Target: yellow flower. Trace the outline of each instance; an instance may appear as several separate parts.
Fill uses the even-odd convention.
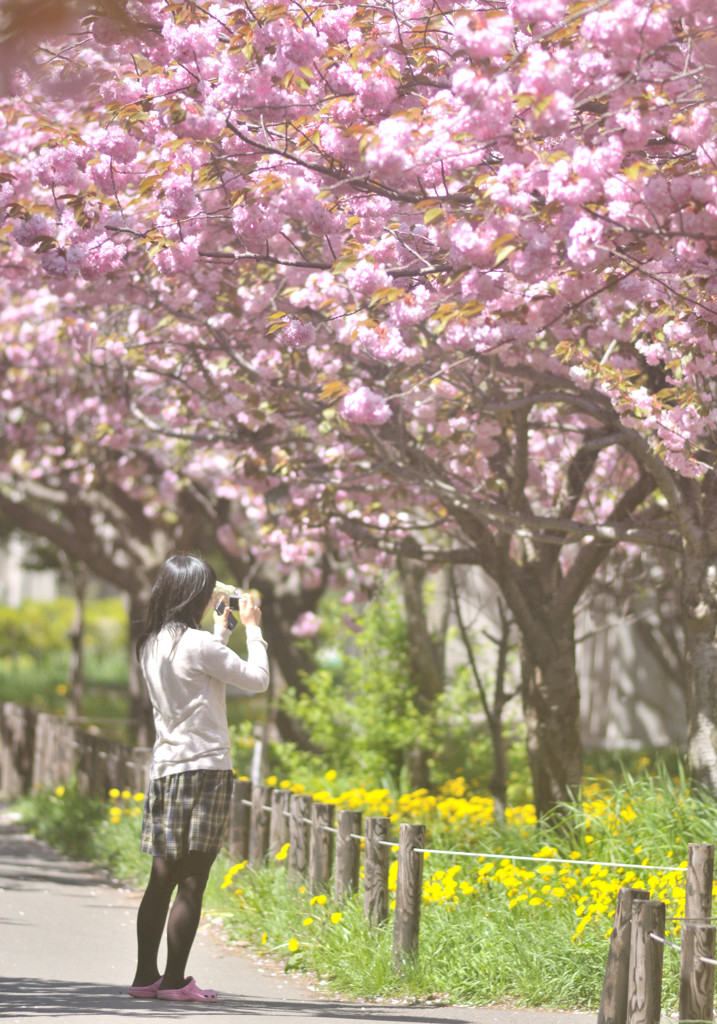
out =
[[[336,770],[330,769],[325,773],[324,778],[327,782],[332,782],[336,780],[338,774]]]
[[[134,794],[133,798],[137,803],[142,802],[145,800],[145,793],[141,792],[138,792]]]
[[[388,886],[389,890],[396,890],[397,886],[398,865],[397,861],[393,860],[389,867],[388,878]]]
[[[536,896],[529,899],[529,906],[538,906],[544,902],[542,898]]]
[[[114,787],[110,789],[108,794],[110,798],[114,800],[120,798],[120,792],[118,788]]]
[[[266,944],[268,939],[268,934],[265,930],[265,932],[263,932],[261,938],[261,942],[262,944]]]
[[[311,917],[305,917],[302,922],[303,926],[307,927],[311,925],[312,924],[314,919]]]
[[[124,789],[121,794],[122,798],[126,800],[131,799],[132,795],[131,791],[127,789]]]
[[[271,775],[265,779],[265,784],[268,786],[273,787],[277,785],[278,779],[276,775]]]
[[[68,688],[66,684],[59,684],[55,686],[55,691],[57,695],[62,697],[66,695],[68,691]]]
[[[280,849],[275,856],[276,861],[281,861],[287,858],[290,846],[290,843],[286,842]]]
[[[293,953],[293,952],[297,951],[299,947],[299,943],[297,939],[292,937],[288,942],[288,946],[289,952]]]
[[[54,792],[57,797],[61,798],[65,795],[66,789],[64,785],[58,785]]]
[[[331,915],[330,920],[332,924],[338,924],[342,920],[343,914],[340,912],[336,912]]]
[[[310,905],[318,904],[319,905],[325,905],[327,901],[326,895],[320,894],[312,897],[310,901]]]
[[[235,874],[244,869],[248,862],[245,860],[234,865],[229,869],[225,876],[221,887],[226,888],[231,885]]]

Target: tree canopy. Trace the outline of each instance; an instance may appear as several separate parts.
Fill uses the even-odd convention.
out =
[[[375,568],[389,555],[481,565],[501,585],[527,642],[535,708],[549,709],[534,729],[541,758],[562,732],[576,733],[573,609],[614,543],[671,545],[685,560],[684,612],[703,655],[713,643],[717,602],[707,569],[717,560],[714,535],[715,311],[717,186],[714,117],[717,4],[691,0],[519,0],[217,3],[117,1],[66,7],[76,23],[22,59],[3,100],[0,164],[4,306],[0,319],[8,449],[4,463],[15,484],[58,468],[81,488],[100,448],[120,489],[137,489],[136,452],[163,464],[159,489],[166,500],[198,482],[238,509],[219,536],[227,546],[246,544],[246,519],[289,565],[315,564],[328,542],[340,556],[361,544],[361,558]],[[579,774],[579,750],[548,770],[544,804],[564,796]],[[701,709],[716,663],[694,653],[706,676],[689,691]],[[717,789],[717,754],[694,754],[698,774]]]

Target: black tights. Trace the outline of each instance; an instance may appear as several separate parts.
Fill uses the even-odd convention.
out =
[[[167,963],[161,988],[182,988],[185,982],[185,968],[200,919],[203,894],[215,854],[193,851],[176,861],[154,856],[149,881],[139,908],[137,921],[138,963],[133,985],[143,986],[154,983],[160,975],[158,967],[158,951],[165,924],[167,921]],[[177,891],[170,913],[168,908],[175,887]]]

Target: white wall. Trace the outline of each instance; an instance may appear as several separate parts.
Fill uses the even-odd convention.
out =
[[[57,575],[51,571],[29,571],[23,568],[24,546],[18,538],[13,538],[0,548],[0,603],[14,607],[26,600],[52,600],[58,595]]]
[[[677,681],[670,677],[641,639],[634,625],[609,610],[603,613],[593,608],[590,613],[579,613],[576,622],[576,664],[580,693],[582,742],[586,748],[624,749],[645,747],[680,746],[686,742],[686,724],[684,696]],[[471,623],[474,636],[486,628],[497,633],[496,611],[498,589],[482,572],[475,571],[463,591],[464,619]],[[465,661],[465,652],[460,643],[451,645],[448,662]],[[508,718],[520,714],[520,697],[509,704]],[[493,673],[494,654],[488,651],[489,665],[480,665],[489,679]],[[511,689],[520,684],[514,675]]]

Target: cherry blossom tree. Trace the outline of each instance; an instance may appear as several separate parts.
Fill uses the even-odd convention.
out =
[[[614,543],[659,543],[671,545],[683,558],[691,759],[696,776],[717,791],[717,753],[707,734],[717,724],[713,518],[715,157],[713,130],[715,4],[686,0],[620,0],[579,4],[562,0],[396,0],[391,3],[208,3],[129,0],[122,8],[99,4],[81,32],[46,43],[33,69],[19,72],[3,108],[0,198],[4,206],[3,259],[9,291],[36,296],[25,333],[59,315],[62,335],[48,334],[47,359],[60,341],[122,379],[123,410],[104,438],[115,449],[130,418],[157,443],[170,439],[174,473],[185,450],[207,476],[217,472],[215,445],[260,493],[282,544],[311,544],[329,522],[347,553],[354,539],[379,569],[389,555],[479,565],[496,579],[522,632],[526,653],[525,698],[538,806],[545,810],[575,789],[581,774],[572,618],[575,605]],[[13,317],[3,341],[11,361],[24,333]]]
[[[150,434],[142,421],[132,419],[124,397],[130,385],[127,379],[86,345],[62,344],[71,325],[51,315],[39,325],[34,320],[41,300],[30,290],[7,306],[3,314],[5,337],[15,337],[0,353],[0,388],[5,428],[0,439],[0,512],[20,530],[45,538],[68,556],[89,566],[94,574],[125,592],[129,599],[130,645],[132,649],[145,617],[146,602],[156,574],[166,556],[176,550],[199,550],[218,560],[225,578],[261,591],[265,630],[272,640],[274,664],[285,684],[301,689],[301,672],[309,665],[293,634],[302,617],[313,612],[332,571],[327,549],[317,542],[289,550],[276,530],[268,540],[260,537],[266,526],[264,500],[233,467],[233,454],[214,445],[201,459]],[[139,724],[140,740],[145,741],[151,728],[151,711],[132,658],[130,678],[131,717]],[[281,712],[276,723],[285,739],[307,743]]]

